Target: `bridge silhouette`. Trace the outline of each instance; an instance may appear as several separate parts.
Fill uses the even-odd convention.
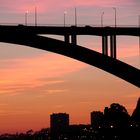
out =
[[[14,26],[1,25],[0,28],[0,42],[10,43],[28,46],[49,51],[56,53],[73,58],[91,65],[101,69],[114,75],[138,87],[140,87],[140,70],[119,60],[117,60],[116,43],[116,36],[121,35],[135,36],[139,37],[140,35],[140,28],[136,27],[93,27],[89,26],[81,27],[73,26],[69,27],[65,27],[39,26],[26,26],[22,25]],[[97,52],[81,46],[77,45],[77,36],[80,35],[84,35],[101,36],[102,38],[102,53]],[[62,41],[42,36],[40,36],[44,34],[49,35],[57,35],[64,36],[64,41]],[[108,42],[110,36],[110,55],[109,57],[108,50],[109,52],[109,47]]]

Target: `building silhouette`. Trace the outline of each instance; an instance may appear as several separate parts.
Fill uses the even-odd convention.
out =
[[[132,112],[131,118],[126,109],[126,108],[118,103],[112,103],[109,107],[105,107],[104,112],[96,111],[94,111],[90,113],[91,117],[91,124],[69,124],[69,114],[65,113],[54,113],[50,115],[50,128],[44,128],[39,131],[35,131],[34,133],[32,129],[31,129],[24,133],[9,134],[5,133],[6,134],[0,134],[0,140],[129,140],[127,139],[134,140],[140,140],[140,97],[137,102],[136,108],[135,108],[133,114]]]
[[[63,113],[54,113],[50,115],[50,123],[51,137],[52,140],[58,139],[62,139],[59,137],[65,137],[62,135],[67,133],[66,131],[68,130],[69,126],[69,114]]]
[[[90,116],[91,114],[90,118],[92,127],[96,128],[101,127],[103,127],[104,121],[104,116],[103,112],[99,111],[95,111],[91,112]]]
[[[105,123],[105,127],[111,127],[120,128],[124,128],[128,127],[129,123],[130,117],[127,111],[124,106],[121,105],[117,103],[113,103],[109,106],[111,107],[105,107],[104,111]]]

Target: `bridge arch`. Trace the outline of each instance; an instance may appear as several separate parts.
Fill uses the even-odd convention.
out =
[[[1,36],[0,37],[0,42],[10,43],[15,44],[23,45],[27,46],[44,50],[49,51],[63,55],[69,57],[73,58],[91,65],[101,69],[114,75],[134,85],[138,87],[140,87],[140,83],[139,81],[140,77],[140,73],[138,69],[131,66],[125,63],[102,54],[89,49],[85,48],[84,47],[68,43],[58,40],[50,38],[37,35],[33,34],[24,34],[14,33],[13,35],[9,34],[4,34]]]

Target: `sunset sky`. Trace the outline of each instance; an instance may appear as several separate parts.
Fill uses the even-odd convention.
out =
[[[52,113],[65,112],[70,114],[70,124],[90,124],[90,111],[103,111],[105,106],[108,106],[112,103],[116,102],[126,107],[130,115],[131,114],[136,105],[137,100],[140,96],[140,92],[139,88],[134,86],[129,83],[102,70],[70,58],[57,54],[25,46],[21,46],[12,44],[0,43],[0,133],[8,132],[12,133],[17,131],[20,132],[31,129],[38,130],[42,128],[49,127],[50,115]],[[66,24],[74,24],[74,9],[77,8],[77,21],[79,25],[101,25],[101,15],[104,11],[103,22],[104,26],[114,25],[114,11],[113,7],[116,7],[117,13],[117,26],[119,25],[138,26],[138,15],[140,15],[140,0],[103,0],[105,1],[97,0],[0,0],[0,24],[25,24],[25,14],[28,10],[27,20],[28,18],[28,24],[34,24],[34,14],[35,6],[37,9],[38,25],[57,24],[63,25],[64,21],[64,11],[67,11],[66,18]],[[119,36],[117,39],[117,58],[122,61],[127,63],[135,67],[140,68],[139,45],[139,41],[138,37],[124,36]],[[101,52],[101,38],[93,36],[78,36],[78,44],[97,51]]]

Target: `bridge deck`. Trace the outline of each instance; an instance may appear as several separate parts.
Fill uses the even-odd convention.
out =
[[[80,35],[94,35],[98,36],[109,35],[125,35],[136,36],[140,36],[140,28],[138,27],[106,27],[90,27],[92,26],[78,27],[74,26],[68,27],[63,27],[55,26],[57,27],[51,26],[23,26],[25,25],[12,26],[0,25],[0,32],[4,32],[2,33],[9,32],[13,32],[17,31],[18,33],[20,30],[21,34],[23,32],[38,34],[43,34],[60,35],[73,35],[71,34]]]

